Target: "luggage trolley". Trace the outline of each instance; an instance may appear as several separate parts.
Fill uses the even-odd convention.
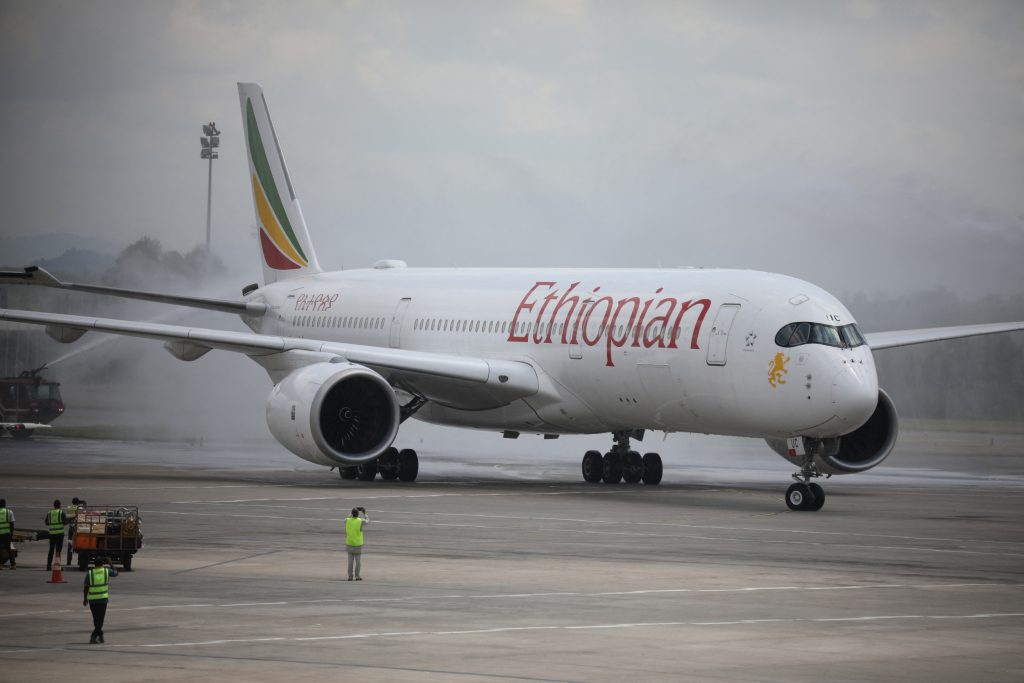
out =
[[[131,571],[133,555],[143,547],[143,535],[137,506],[89,506],[84,509],[80,508],[77,513],[73,548],[78,555],[78,568],[85,571],[94,557],[108,557],[112,563],[120,563],[125,571]]]

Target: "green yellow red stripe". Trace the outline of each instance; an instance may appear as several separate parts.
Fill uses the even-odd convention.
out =
[[[277,228],[277,234],[268,230],[276,245],[285,253],[296,254],[298,262],[305,266],[308,261],[290,223],[283,203],[279,194],[259,131],[251,99],[246,99],[246,122],[249,152],[255,172],[254,181],[254,189],[259,185],[264,189],[263,202],[277,219],[274,223]],[[291,246],[290,251],[285,245]],[[262,217],[263,212],[261,207],[260,212]]]
[[[277,221],[268,201],[255,174],[252,177],[254,199],[262,227],[272,242],[282,254],[293,261],[301,267],[305,267],[308,263],[306,259],[295,250]]]

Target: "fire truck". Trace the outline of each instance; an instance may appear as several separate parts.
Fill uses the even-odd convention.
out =
[[[38,374],[42,368],[22,372],[19,376],[0,378],[0,425],[15,438],[29,438],[36,428],[47,425],[62,414],[66,408],[60,396],[59,383],[47,381]]]

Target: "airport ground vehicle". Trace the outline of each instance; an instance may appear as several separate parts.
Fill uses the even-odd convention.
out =
[[[17,544],[32,541],[38,540],[40,532],[13,529],[11,551],[10,553],[13,557],[15,562],[18,555],[18,551]],[[0,562],[7,562],[10,558],[6,549],[0,549]]]
[[[78,510],[74,540],[74,551],[77,555],[78,568],[82,570],[87,569],[91,560],[95,557],[106,557],[113,563],[121,564],[126,571],[131,571],[133,555],[144,545],[140,519],[137,506],[91,506]]]
[[[41,377],[38,370],[23,371],[19,376],[0,378],[0,423],[10,424],[9,433],[15,438],[30,438],[34,431],[31,425],[46,425],[61,415],[65,409],[59,389],[60,383],[48,381]],[[17,423],[29,428],[16,429],[12,427]]]

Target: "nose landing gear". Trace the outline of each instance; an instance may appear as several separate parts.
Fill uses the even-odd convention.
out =
[[[808,443],[807,452],[801,456],[801,471],[792,475],[796,482],[788,487],[785,497],[786,504],[791,511],[817,511],[823,507],[825,500],[825,493],[822,487],[816,483],[811,482],[811,479],[823,476],[818,470],[814,462],[814,454],[817,444]]]
[[[627,483],[643,483],[649,485],[655,485],[661,482],[663,471],[661,456],[656,453],[648,453],[642,456],[636,451],[631,451],[629,442],[632,435],[642,440],[643,430],[613,431],[614,445],[610,451],[603,456],[597,451],[588,451],[584,456],[582,462],[582,472],[584,480],[590,483],[603,482],[610,484],[616,484],[623,480]]]

